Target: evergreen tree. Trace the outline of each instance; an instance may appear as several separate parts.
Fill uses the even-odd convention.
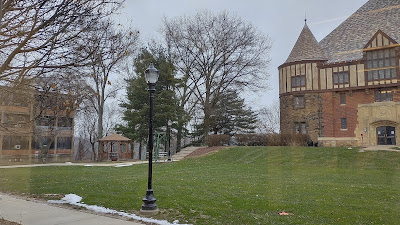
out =
[[[177,81],[174,77],[175,69],[167,54],[165,53],[165,49],[161,47],[154,47],[154,46],[149,49],[142,49],[140,53],[134,62],[136,76],[127,80],[128,84],[127,91],[127,102],[122,104],[121,107],[124,108],[124,115],[123,119],[127,123],[124,125],[117,125],[116,130],[121,132],[126,136],[137,142],[142,143],[146,142],[148,135],[149,109],[150,111],[149,100],[149,92],[147,91],[148,87],[145,81],[144,72],[152,61],[154,65],[160,72],[160,76],[156,85],[156,90],[154,94],[154,123],[153,121],[154,130],[160,129],[167,126],[169,120],[176,121],[184,114],[183,109],[179,107],[177,98],[176,98],[174,89],[177,84]]]
[[[253,133],[255,128],[256,128],[255,124],[257,120],[257,115],[249,108],[245,106],[244,99],[239,97],[237,91],[229,90],[224,92],[217,101],[215,108],[212,111],[210,118],[210,132],[213,132],[215,134],[226,134],[233,135],[237,133]]]

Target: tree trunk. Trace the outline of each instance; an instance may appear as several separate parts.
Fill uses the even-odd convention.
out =
[[[182,148],[181,143],[182,136],[183,124],[180,122],[178,122],[177,134],[176,147],[176,153],[180,152],[181,148]]]
[[[103,101],[99,103],[98,120],[98,128],[97,135],[99,141],[103,136],[103,119],[104,101]],[[100,142],[98,142],[99,144],[98,148],[98,152],[103,151],[103,145],[100,145]]]
[[[204,129],[203,127],[204,131],[203,130],[204,134],[204,143],[207,144],[207,139],[209,132],[210,123],[209,119],[210,115],[210,109],[209,104],[207,101],[204,106]]]
[[[101,105],[103,104],[99,105],[98,123],[98,130],[97,135],[99,140],[100,139],[103,137],[103,105]]]

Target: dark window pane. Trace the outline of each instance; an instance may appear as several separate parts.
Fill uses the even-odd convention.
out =
[[[385,72],[386,76],[386,80],[387,79],[391,78],[391,70],[390,69],[386,69]]]
[[[377,91],[375,93],[375,100],[376,102],[380,102],[381,97],[380,99],[380,93],[381,92]]]
[[[392,101],[393,99],[393,95],[392,91],[387,91],[386,94],[386,101]]]
[[[391,72],[392,78],[396,78],[397,77],[396,70],[395,68],[391,68],[390,70]]]
[[[390,53],[388,49],[384,50],[385,54],[385,58],[389,58],[390,57]]]
[[[341,118],[341,129],[347,129],[347,119],[345,118]]]
[[[384,52],[381,50],[379,50],[378,53],[378,58],[380,58],[380,59],[384,58]]]
[[[391,65],[389,66],[394,66],[392,67],[396,66],[396,59],[395,58],[391,58]]]
[[[341,93],[340,96],[340,104],[346,104],[346,94],[345,93]]]
[[[384,79],[385,77],[385,71],[383,70],[379,70],[379,79]]]
[[[301,125],[301,134],[306,134],[306,124],[304,123],[299,124]]]
[[[72,138],[70,137],[58,137],[57,140],[57,149],[71,149],[72,145]]]
[[[390,57],[395,57],[395,50],[394,49],[390,49]]]
[[[389,59],[385,59],[384,65],[385,67],[389,67],[390,65],[390,60]]]
[[[336,84],[340,83],[339,82],[338,74],[334,74],[334,83]]]

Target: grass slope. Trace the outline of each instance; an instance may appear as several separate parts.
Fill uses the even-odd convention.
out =
[[[155,164],[153,170],[153,188],[161,213],[158,217],[172,221],[176,219],[195,224],[397,224],[400,220],[400,154],[395,152],[360,152],[356,149],[350,150],[342,148],[237,147],[222,150],[215,154],[168,164]],[[94,204],[130,212],[140,209],[147,185],[147,165],[136,165],[129,167],[49,167],[6,169],[0,169],[0,191],[29,195],[60,194],[74,193],[82,196],[85,204]],[[285,211],[295,214],[291,216],[279,216],[278,211]]]

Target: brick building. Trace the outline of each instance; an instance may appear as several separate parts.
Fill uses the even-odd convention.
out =
[[[306,23],[288,58],[279,68],[279,81],[281,116],[281,132],[286,134],[297,133],[308,133],[313,141],[325,146],[350,145],[393,145],[400,144],[400,109],[400,72],[399,68],[400,58],[400,0],[370,0],[318,43]]]
[[[44,96],[39,92],[29,91],[14,90],[10,88],[0,87],[0,160],[15,161],[38,160],[43,149],[47,151],[48,160],[71,160],[73,156],[73,118],[74,112],[67,113],[62,106],[66,102],[60,99],[65,99],[62,95],[48,94]],[[51,107],[42,108],[37,105],[51,105]],[[46,103],[42,102],[45,97]]]

